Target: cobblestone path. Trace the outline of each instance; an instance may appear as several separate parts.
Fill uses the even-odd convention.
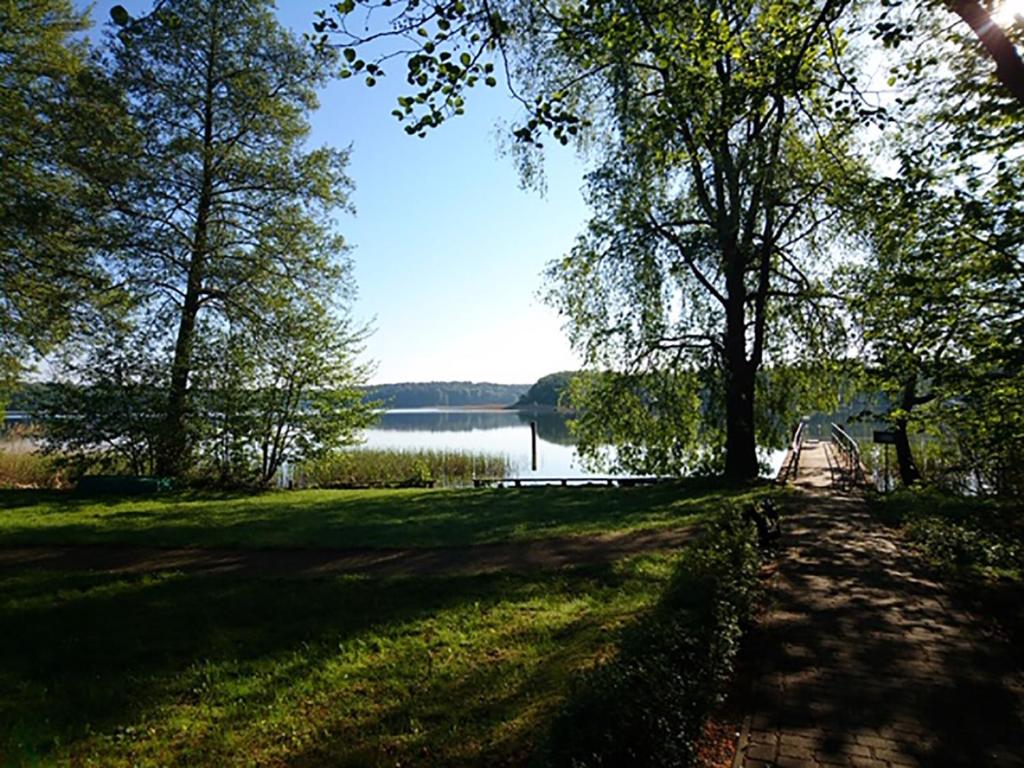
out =
[[[1024,649],[1009,648],[985,623],[953,606],[944,587],[927,576],[927,569],[915,556],[900,549],[886,528],[870,517],[862,499],[844,489],[834,456],[826,443],[811,443],[803,451],[796,482],[803,496],[800,511],[784,519],[784,538],[770,609],[751,637],[755,680],[734,763],[735,768],[846,766],[971,766],[1024,766]]]

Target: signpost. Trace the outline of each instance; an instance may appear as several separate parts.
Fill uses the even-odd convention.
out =
[[[896,443],[896,432],[891,430],[873,430],[873,442],[877,444],[883,444],[885,457],[884,492],[890,491],[889,476],[889,459],[888,446]]]

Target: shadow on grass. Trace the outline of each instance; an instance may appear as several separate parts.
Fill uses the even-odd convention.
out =
[[[553,696],[578,658],[581,636],[602,632],[585,614],[565,624],[566,636],[537,637],[552,650],[530,674],[502,655],[481,659],[461,674],[424,675],[413,659],[393,673],[385,664],[378,672],[388,699],[358,703],[358,695],[369,695],[357,685],[351,701],[317,685],[346,654],[363,653],[372,661],[390,644],[410,634],[435,632],[435,617],[448,610],[479,616],[511,600],[530,605],[552,591],[566,600],[597,590],[616,590],[637,577],[610,566],[531,577],[495,576],[407,580],[366,580],[352,577],[293,582],[266,579],[198,578],[172,574],[140,578],[45,572],[24,573],[0,579],[0,659],[0,765],[21,765],[63,754],[135,755],[137,750],[159,764],[223,764],[230,757],[241,764],[231,737],[257,737],[279,716],[311,731],[300,739],[262,746],[286,764],[316,765],[326,758],[346,764],[375,763],[388,748],[429,758],[432,743],[462,739],[452,728],[461,723],[474,735],[461,746],[469,765],[481,750],[512,754],[523,735],[515,729],[521,715],[538,707],[538,694]],[[509,635],[540,631],[527,624],[487,630]],[[130,729],[147,721],[168,733],[145,736]],[[443,642],[471,642],[472,626],[463,638],[457,631]],[[186,737],[183,725],[195,725]]]
[[[459,545],[680,524],[726,500],[738,500],[768,491],[766,485],[730,487],[713,480],[694,480],[649,487],[627,488],[567,488],[333,491],[319,490],[242,495],[222,494],[212,498],[194,493],[130,499],[89,499],[48,492],[0,491],[0,546],[52,544],[133,544],[138,545],[243,547],[247,546],[390,547]]]

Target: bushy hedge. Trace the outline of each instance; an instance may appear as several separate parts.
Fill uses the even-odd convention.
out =
[[[758,597],[760,560],[752,531],[735,510],[727,510],[706,527],[700,539],[685,550],[674,577],[661,602],[648,618],[626,631],[616,657],[583,675],[553,727],[538,764],[551,767],[594,768],[609,766],[692,766],[706,717],[720,701],[732,673],[743,628]]]

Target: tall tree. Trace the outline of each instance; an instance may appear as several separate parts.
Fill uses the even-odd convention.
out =
[[[0,198],[0,406],[3,402],[3,383],[15,378],[25,361],[46,352],[86,322],[89,311],[103,300],[112,300],[99,257],[108,236],[105,189],[123,169],[111,159],[132,137],[123,117],[116,91],[91,62],[88,47],[78,34],[88,26],[87,14],[76,12],[68,0],[12,0],[0,4]]]
[[[905,158],[901,176],[852,184],[848,212],[860,214],[852,218],[871,258],[847,269],[847,290],[855,323],[861,331],[869,374],[869,385],[884,392],[893,407],[884,415],[893,425],[897,462],[902,483],[909,486],[922,478],[909,440],[909,425],[915,422],[920,426],[930,422],[920,411],[925,405],[933,415],[944,397],[957,392],[956,381],[968,363],[971,329],[986,320],[975,277],[984,248],[963,231],[958,201],[935,190],[935,177],[915,164],[920,158]]]
[[[130,246],[123,250],[120,269],[133,286],[147,319],[167,330],[168,370],[156,472],[180,476],[191,464],[199,426],[191,389],[201,321],[260,324],[287,303],[292,292],[320,295],[325,286],[342,293],[350,287],[350,274],[339,261],[344,243],[334,232],[331,215],[347,205],[346,153],[326,148],[307,151],[308,115],[317,105],[315,89],[324,82],[334,57],[328,52],[315,53],[279,24],[271,0],[166,0],[145,17],[130,20],[119,7],[114,17],[122,26],[112,39],[112,75],[127,91],[132,114],[145,141],[134,162],[140,173],[117,192],[123,216],[137,226]]]
[[[1007,486],[1005,468],[1022,451],[1024,428],[1015,394],[1024,391],[1019,373],[1024,339],[1024,257],[1022,177],[1024,170],[1024,107],[994,74],[986,50],[969,30],[946,24],[928,3],[912,7],[917,45],[892,58],[889,86],[896,89],[880,146],[889,154],[891,178],[854,180],[845,204],[852,228],[864,236],[867,258],[851,269],[847,291],[872,364],[875,385],[889,392],[901,479],[906,483],[916,482],[922,474],[906,435],[910,426],[931,433],[930,450],[941,449],[942,468],[925,479],[961,485],[973,475],[976,491]],[[998,32],[1018,44],[1024,25],[1019,23]],[[897,11],[890,9],[892,34],[901,34]]]
[[[554,265],[548,274],[562,285],[553,298],[567,318],[574,340],[591,365],[639,375],[675,368],[689,387],[697,370],[720,370],[720,385],[705,390],[721,398],[713,409],[695,409],[686,417],[722,416],[725,473],[734,480],[757,476],[758,373],[768,362],[795,363],[802,358],[784,355],[789,332],[808,348],[827,324],[811,321],[825,298],[811,253],[823,254],[813,237],[833,214],[827,203],[831,174],[842,175],[849,163],[847,145],[857,111],[836,94],[835,62],[845,43],[827,25],[846,4],[741,0],[716,3],[640,0],[569,3],[443,3],[426,6],[411,0],[397,5],[389,33],[414,42],[406,79],[417,91],[400,99],[395,115],[417,136],[463,110],[463,91],[479,82],[496,85],[493,58],[500,58],[528,114],[514,136],[531,152],[547,132],[563,145],[575,139],[598,152],[600,162],[586,183],[596,217],[570,256]],[[357,4],[339,3],[340,18],[325,18],[319,25],[329,41],[335,32],[344,44],[379,43],[379,36],[350,33],[346,20]],[[346,48],[347,73],[366,71],[369,85],[382,75],[394,51],[389,50],[368,64]],[[649,404],[650,424],[669,423],[648,392],[639,399]]]

